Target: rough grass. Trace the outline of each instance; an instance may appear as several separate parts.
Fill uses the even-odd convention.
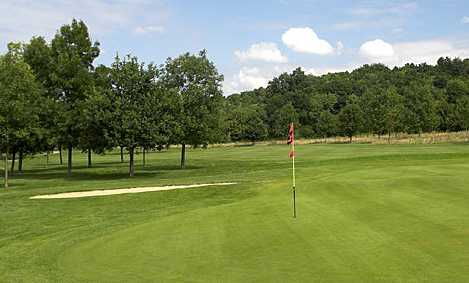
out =
[[[58,156],[54,155],[47,169],[43,156],[25,160],[25,174],[13,176],[10,190],[0,192],[0,282],[7,282],[146,282],[162,281],[229,282],[296,282],[469,282],[469,144],[411,145],[299,145],[297,151],[298,219],[291,218],[290,166],[287,146],[230,147],[188,151],[189,165],[186,170],[179,170],[177,149],[147,155],[147,167],[137,167],[137,176],[132,179],[126,177],[127,164],[121,164],[117,153],[94,157],[95,168],[85,168],[85,155],[76,154],[74,176],[69,179],[65,178],[65,168],[57,164]],[[29,196],[70,191],[178,184],[205,183],[209,182],[239,182],[233,187],[215,187],[80,199],[30,200]]]
[[[430,144],[453,143],[469,143],[469,131],[462,131],[460,132],[437,132],[417,134],[397,133],[390,136],[366,135],[358,135],[353,137],[351,143],[366,144]],[[300,144],[349,144],[350,140],[349,137],[339,136],[334,137],[307,139],[304,138],[295,141]],[[238,147],[242,146],[263,145],[278,145],[285,144],[285,140],[271,140],[269,141],[263,141],[254,143],[248,142],[238,142],[213,145],[211,147],[228,147],[233,146]]]

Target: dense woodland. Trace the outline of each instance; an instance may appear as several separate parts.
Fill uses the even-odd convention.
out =
[[[408,133],[419,133],[437,131],[454,131],[469,130],[469,59],[460,59],[440,58],[436,66],[425,64],[409,64],[391,69],[381,64],[365,65],[351,72],[334,73],[321,76],[306,75],[300,68],[289,74],[283,74],[269,82],[267,87],[227,97],[226,101],[229,120],[228,131],[231,140],[252,140],[280,138],[285,136],[285,125],[292,121],[299,125],[300,136],[305,137],[352,136],[358,134],[374,134],[380,136],[403,132]]]
[[[386,137],[399,132],[418,133],[436,131],[460,131],[469,129],[469,59],[440,58],[436,66],[410,64],[392,69],[380,64],[366,65],[353,71],[319,76],[307,75],[300,69],[273,79],[267,87],[224,97],[222,91],[223,77],[208,58],[205,50],[195,55],[187,53],[175,58],[169,58],[161,65],[147,64],[130,55],[119,57],[109,66],[93,64],[100,52],[99,43],[91,40],[87,27],[83,22],[74,20],[71,24],[62,26],[49,43],[42,37],[34,37],[27,43],[9,43],[7,53],[0,57],[0,149],[13,160],[11,169],[22,171],[24,156],[59,151],[62,163],[62,151],[68,153],[68,175],[72,175],[72,151],[79,150],[88,153],[88,166],[92,167],[92,153],[101,154],[113,148],[121,148],[121,162],[125,162],[124,153],[128,155],[129,173],[133,177],[135,169],[134,160],[135,151],[160,150],[172,144],[181,144],[181,167],[185,166],[186,144],[195,147],[215,143],[233,141],[254,141],[285,138],[289,122],[295,122],[301,137],[353,136],[359,134],[373,134]]]

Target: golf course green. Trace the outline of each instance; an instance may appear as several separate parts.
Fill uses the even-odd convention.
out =
[[[174,148],[167,151],[148,153],[145,168],[141,164],[142,154],[137,156],[136,177],[128,178],[128,163],[121,163],[118,152],[93,157],[93,168],[86,168],[86,154],[75,153],[73,177],[66,178],[66,167],[58,163],[58,155],[53,155],[47,167],[43,155],[25,160],[25,173],[12,176],[9,190],[0,189],[0,282],[288,282],[469,282],[469,144],[409,145],[352,145],[297,145],[297,219],[292,218],[291,163],[286,145],[262,145],[188,150],[187,169],[179,169],[179,150]],[[234,182],[236,185],[193,188],[155,192],[69,199],[29,199],[37,195],[90,190],[196,184]]]

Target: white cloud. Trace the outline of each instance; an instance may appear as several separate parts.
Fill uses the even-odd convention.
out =
[[[234,93],[251,90],[261,87],[266,87],[271,80],[283,73],[290,73],[299,67],[306,73],[304,74],[319,76],[331,73],[350,71],[358,67],[353,65],[348,66],[326,67],[313,68],[289,64],[282,64],[282,65],[255,67],[250,67],[244,66],[234,75],[230,78],[228,77],[224,82],[223,88],[225,95],[230,95]]]
[[[361,55],[372,60],[379,58],[379,59],[393,56],[394,54],[394,50],[392,45],[380,39],[377,39],[372,41],[368,41],[362,44],[360,48],[360,55]]]
[[[376,62],[383,63],[389,66],[401,66],[407,63],[421,64],[419,63],[435,64],[440,57],[469,57],[469,46],[468,42],[453,42],[449,40],[437,39],[424,41],[404,42],[396,43],[391,46],[393,51],[392,56],[389,50],[385,52],[378,50],[372,55],[376,56],[366,56],[367,62],[371,62],[376,63]],[[387,48],[389,48],[388,43],[386,43]]]
[[[311,74],[317,76],[339,72],[352,71],[366,63],[384,63],[390,67],[399,66],[409,63],[420,64],[420,63],[435,64],[440,57],[458,57],[465,58],[469,57],[469,40],[465,41],[453,41],[446,39],[435,39],[423,41],[388,43],[379,39],[363,43],[361,50],[360,48],[361,59],[347,64],[332,66],[324,66],[316,67],[300,65],[306,74]],[[268,82],[282,73],[286,72],[290,72],[299,66],[288,63],[273,66],[269,65],[252,67],[243,66],[234,76],[228,77],[224,85],[225,95],[267,86]],[[337,50],[341,49],[337,43]]]
[[[321,39],[317,35],[314,30],[308,27],[298,28],[291,28],[282,35],[282,39],[283,43],[291,49],[297,52],[308,53],[323,55],[332,54],[334,51],[334,49],[328,41]]]
[[[461,19],[461,23],[465,24],[469,24],[469,16],[465,16]]]
[[[239,60],[243,61],[252,60],[256,60],[268,62],[285,63],[288,61],[288,58],[282,54],[275,43],[262,42],[255,44],[251,45],[249,49],[245,51],[238,51],[240,50],[235,51],[235,55],[237,56]]]
[[[396,51],[396,55],[393,58],[393,63],[400,65],[407,63],[422,63],[435,64],[440,57],[469,57],[469,46],[466,44],[460,45],[447,40],[431,40],[429,41],[424,41],[410,42],[398,43],[393,46]]]
[[[344,50],[344,46],[342,42],[340,41],[338,41],[337,44],[336,52],[339,56],[340,55],[342,54]]]
[[[243,67],[239,72],[238,76],[240,84],[246,86],[250,88],[255,88],[264,87],[268,84],[269,78],[263,75],[258,68],[253,68]]]
[[[159,33],[163,33],[164,31],[164,27],[160,26],[139,26],[134,29],[134,32],[138,34]]]
[[[351,71],[356,68],[352,67],[328,67],[326,68],[302,68],[306,74],[317,76],[320,76],[325,75],[331,73],[338,73],[342,72]]]
[[[225,80],[224,85],[224,93],[227,95],[234,93],[245,91],[267,86],[268,82],[271,78],[267,74],[263,74],[259,68],[255,67],[242,67],[238,73],[231,78],[231,80]]]
[[[283,64],[272,66],[270,65],[254,67],[242,66],[238,73],[237,73],[230,78],[227,78],[224,83],[224,91],[225,95],[228,95],[267,86],[269,81],[283,73],[290,72],[297,67],[289,64]]]

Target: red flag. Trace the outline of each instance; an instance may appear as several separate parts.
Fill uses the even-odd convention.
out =
[[[287,144],[293,144],[294,142],[294,127],[293,123],[291,123],[289,129],[288,139]]]
[[[294,125],[295,124],[291,123],[289,128],[289,132],[288,137],[287,144],[292,145],[292,149],[289,154],[289,157],[292,158],[295,156],[294,147]]]

